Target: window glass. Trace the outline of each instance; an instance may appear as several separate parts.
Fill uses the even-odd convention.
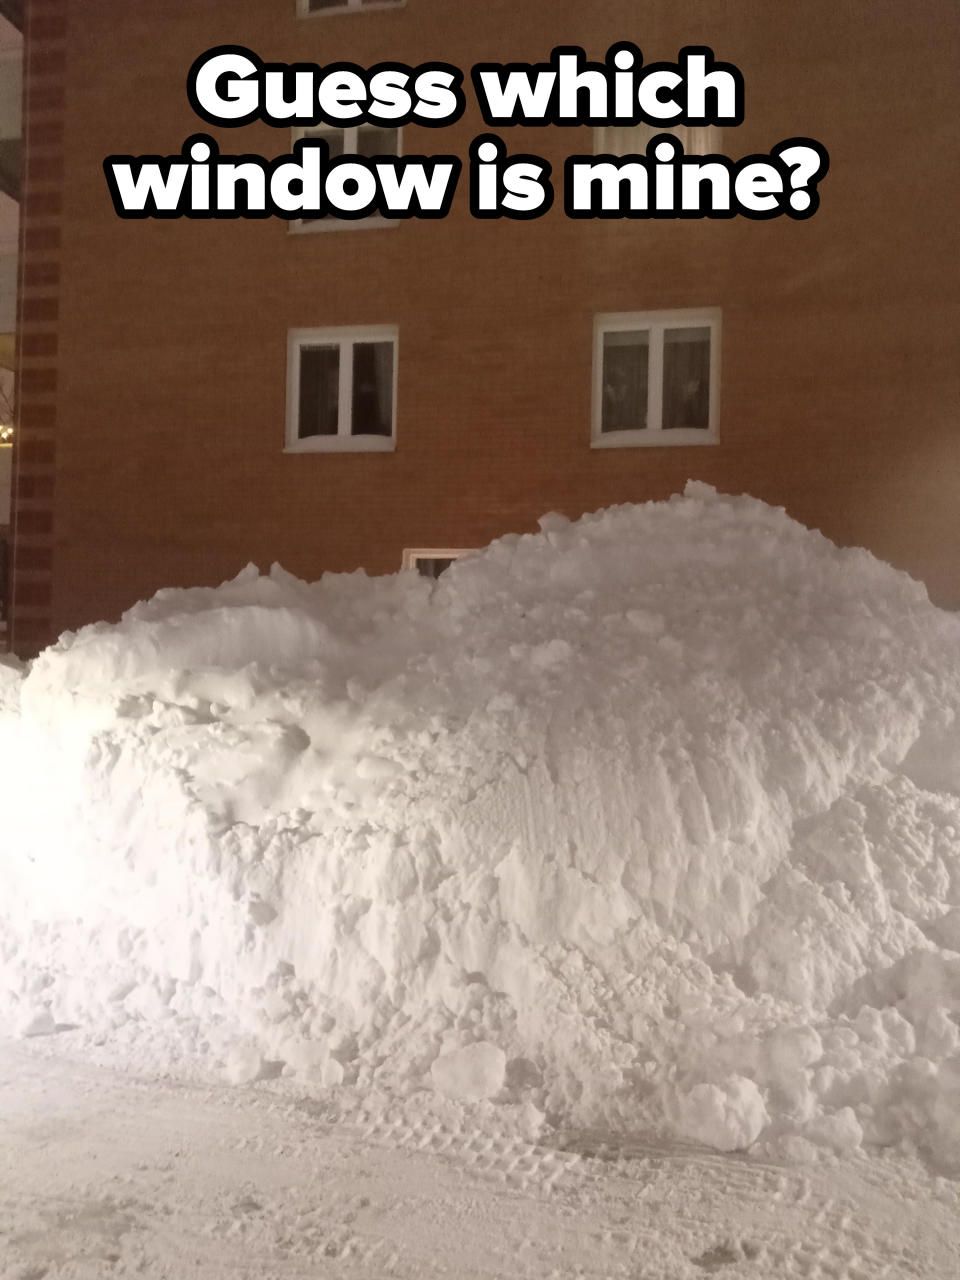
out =
[[[337,434],[339,425],[339,380],[340,348],[336,345],[302,346],[300,352],[299,437],[304,438],[313,436]]]
[[[392,435],[394,343],[390,342],[356,342],[353,347],[353,384],[351,430],[352,435]]]
[[[356,145],[356,154],[368,158],[380,155],[398,155],[398,138],[399,130],[395,128],[372,126],[359,127]]]
[[[327,143],[329,159],[332,160],[340,157],[346,152],[346,131],[339,128],[318,128],[304,131],[303,135],[304,139],[320,139]]]
[[[454,561],[455,557],[418,557],[416,561],[416,570],[422,576],[436,580]]]
[[[662,429],[679,429],[686,428],[707,429],[709,425],[710,345],[710,329],[706,327],[691,328],[667,328],[664,333],[664,359]]]
[[[628,332],[608,332],[604,334],[601,432],[647,428],[648,381],[649,377],[649,333],[645,331]]]
[[[305,131],[304,138],[319,138],[326,142],[328,149],[328,159],[332,161],[342,156],[345,151],[345,143],[346,135],[344,129],[314,129]],[[324,216],[312,216],[306,215],[301,219],[301,223],[320,223],[324,221]]]
[[[317,134],[327,142],[329,159],[334,160],[344,155],[346,150],[346,135],[345,131],[341,129],[324,131]]]

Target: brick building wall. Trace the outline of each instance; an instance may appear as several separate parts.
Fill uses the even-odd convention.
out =
[[[22,169],[15,399],[17,415],[11,490],[13,554],[9,568],[10,644],[15,651],[30,655],[57,634],[53,618],[53,515],[56,430],[58,418],[58,381],[60,260],[67,19],[67,0],[33,0],[24,12],[23,115],[24,156]]]
[[[478,546],[507,531],[526,531],[550,508],[574,516],[607,504],[667,497],[692,477],[772,501],[841,542],[862,544],[926,581],[936,600],[960,606],[957,157],[957,14],[952,0],[851,0],[772,5],[765,0],[599,0],[588,7],[559,0],[408,0],[404,8],[298,19],[295,0],[167,0],[151,6],[107,0],[28,0],[27,28],[20,416],[15,492],[14,647],[25,654],[63,630],[119,611],[162,586],[220,582],[251,560],[313,578],[325,570],[395,571],[404,547]],[[227,151],[283,154],[291,136],[261,124],[222,130],[201,125],[186,99],[186,72],[197,55],[220,43],[244,44],[269,61],[449,61],[467,70],[477,61],[543,60],[555,44],[581,44],[596,58],[622,38],[636,40],[648,61],[674,58],[683,44],[705,44],[744,73],[747,116],[725,146],[737,158],[798,134],[817,138],[832,156],[819,213],[809,221],[571,221],[560,206],[533,222],[480,222],[469,215],[464,177],[448,218],[374,230],[294,234],[281,221],[123,221],[115,217],[101,169],[106,154],[170,154],[202,127]],[[723,318],[719,445],[590,449],[593,315],[602,312],[721,307]],[[399,329],[396,451],[379,453],[284,453],[287,335],[289,328],[387,324]],[[588,129],[502,129],[510,150],[540,153],[560,173],[565,155],[592,149]],[[443,131],[404,129],[404,152],[460,153],[484,127],[469,92],[467,115]]]

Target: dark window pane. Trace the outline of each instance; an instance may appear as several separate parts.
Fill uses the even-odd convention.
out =
[[[663,429],[686,428],[705,429],[709,428],[710,328],[665,329],[664,341]]]
[[[339,417],[338,411],[340,348],[336,345],[324,346],[304,346],[300,348],[299,438],[334,435],[338,433]]]
[[[304,138],[320,138],[327,144],[329,161],[342,157],[345,151],[345,131],[340,129],[332,130],[317,130],[306,133]],[[306,223],[319,222],[324,220],[325,215],[320,217],[312,216],[305,216],[300,220]]]
[[[351,429],[353,435],[367,434],[390,437],[393,433],[393,374],[394,346],[392,342],[360,342],[353,345],[353,396]]]
[[[416,561],[416,567],[419,574],[432,579],[438,578],[453,562],[455,558],[429,557],[418,557]]]
[[[359,128],[358,133],[356,154],[369,158],[379,155],[396,155],[398,151],[398,130],[394,128],[387,128],[370,126]]]
[[[341,129],[325,129],[307,132],[304,137],[322,139],[327,145],[330,160],[341,157],[345,152],[345,131]]]
[[[308,12],[318,12],[330,9],[343,8],[347,7],[347,0],[308,0]]]
[[[644,429],[647,425],[648,376],[649,360],[649,333],[642,331],[629,332],[608,332],[604,334],[602,383],[601,432]]]
[[[22,138],[0,138],[0,190],[15,199],[19,199],[20,185],[22,166]]]

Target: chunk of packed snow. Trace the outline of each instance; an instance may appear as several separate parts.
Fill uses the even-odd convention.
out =
[[[224,1070],[225,1078],[232,1084],[246,1084],[254,1082],[268,1075],[267,1064],[261,1052],[256,1047],[249,1045],[237,1045],[228,1055]]]
[[[497,1046],[487,1041],[480,1041],[440,1055],[432,1064],[431,1075],[436,1087],[448,1097],[468,1101],[494,1098],[502,1089],[505,1081],[506,1059],[504,1052]]]
[[[930,605],[921,586],[860,550],[842,550],[768,506],[696,486],[671,502],[613,509],[573,522],[550,515],[537,535],[507,537],[453,565],[435,585],[415,574],[326,576],[316,584],[249,568],[223,587],[163,591],[122,618],[64,636],[27,668],[0,666],[0,768],[4,817],[0,871],[0,1027],[20,1028],[38,1009],[137,1066],[203,1060],[241,1081],[282,1070],[335,1087],[482,1096],[568,1124],[663,1128],[725,1148],[769,1139],[788,1152],[906,1141],[950,1162],[960,1138],[960,621]]]
[[[769,1120],[760,1090],[752,1080],[734,1075],[719,1084],[701,1083],[678,1095],[675,1105],[675,1121],[680,1137],[725,1151],[744,1150],[754,1143]]]

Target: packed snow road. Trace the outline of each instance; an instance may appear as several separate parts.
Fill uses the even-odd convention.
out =
[[[324,1104],[283,1083],[236,1090],[136,1078],[65,1058],[58,1038],[41,1044],[0,1041],[0,1271],[1,1280],[90,1280],[133,1275],[159,1280],[223,1277],[276,1280],[298,1277],[524,1278],[625,1277],[635,1280],[830,1278],[834,1280],[954,1280],[960,1272],[960,1186],[903,1158],[859,1157],[788,1166],[696,1148],[641,1145],[621,1136],[607,1145],[596,1135],[543,1135],[538,1145],[499,1136],[492,1126],[418,1124],[388,1110],[353,1121],[332,1118]]]

